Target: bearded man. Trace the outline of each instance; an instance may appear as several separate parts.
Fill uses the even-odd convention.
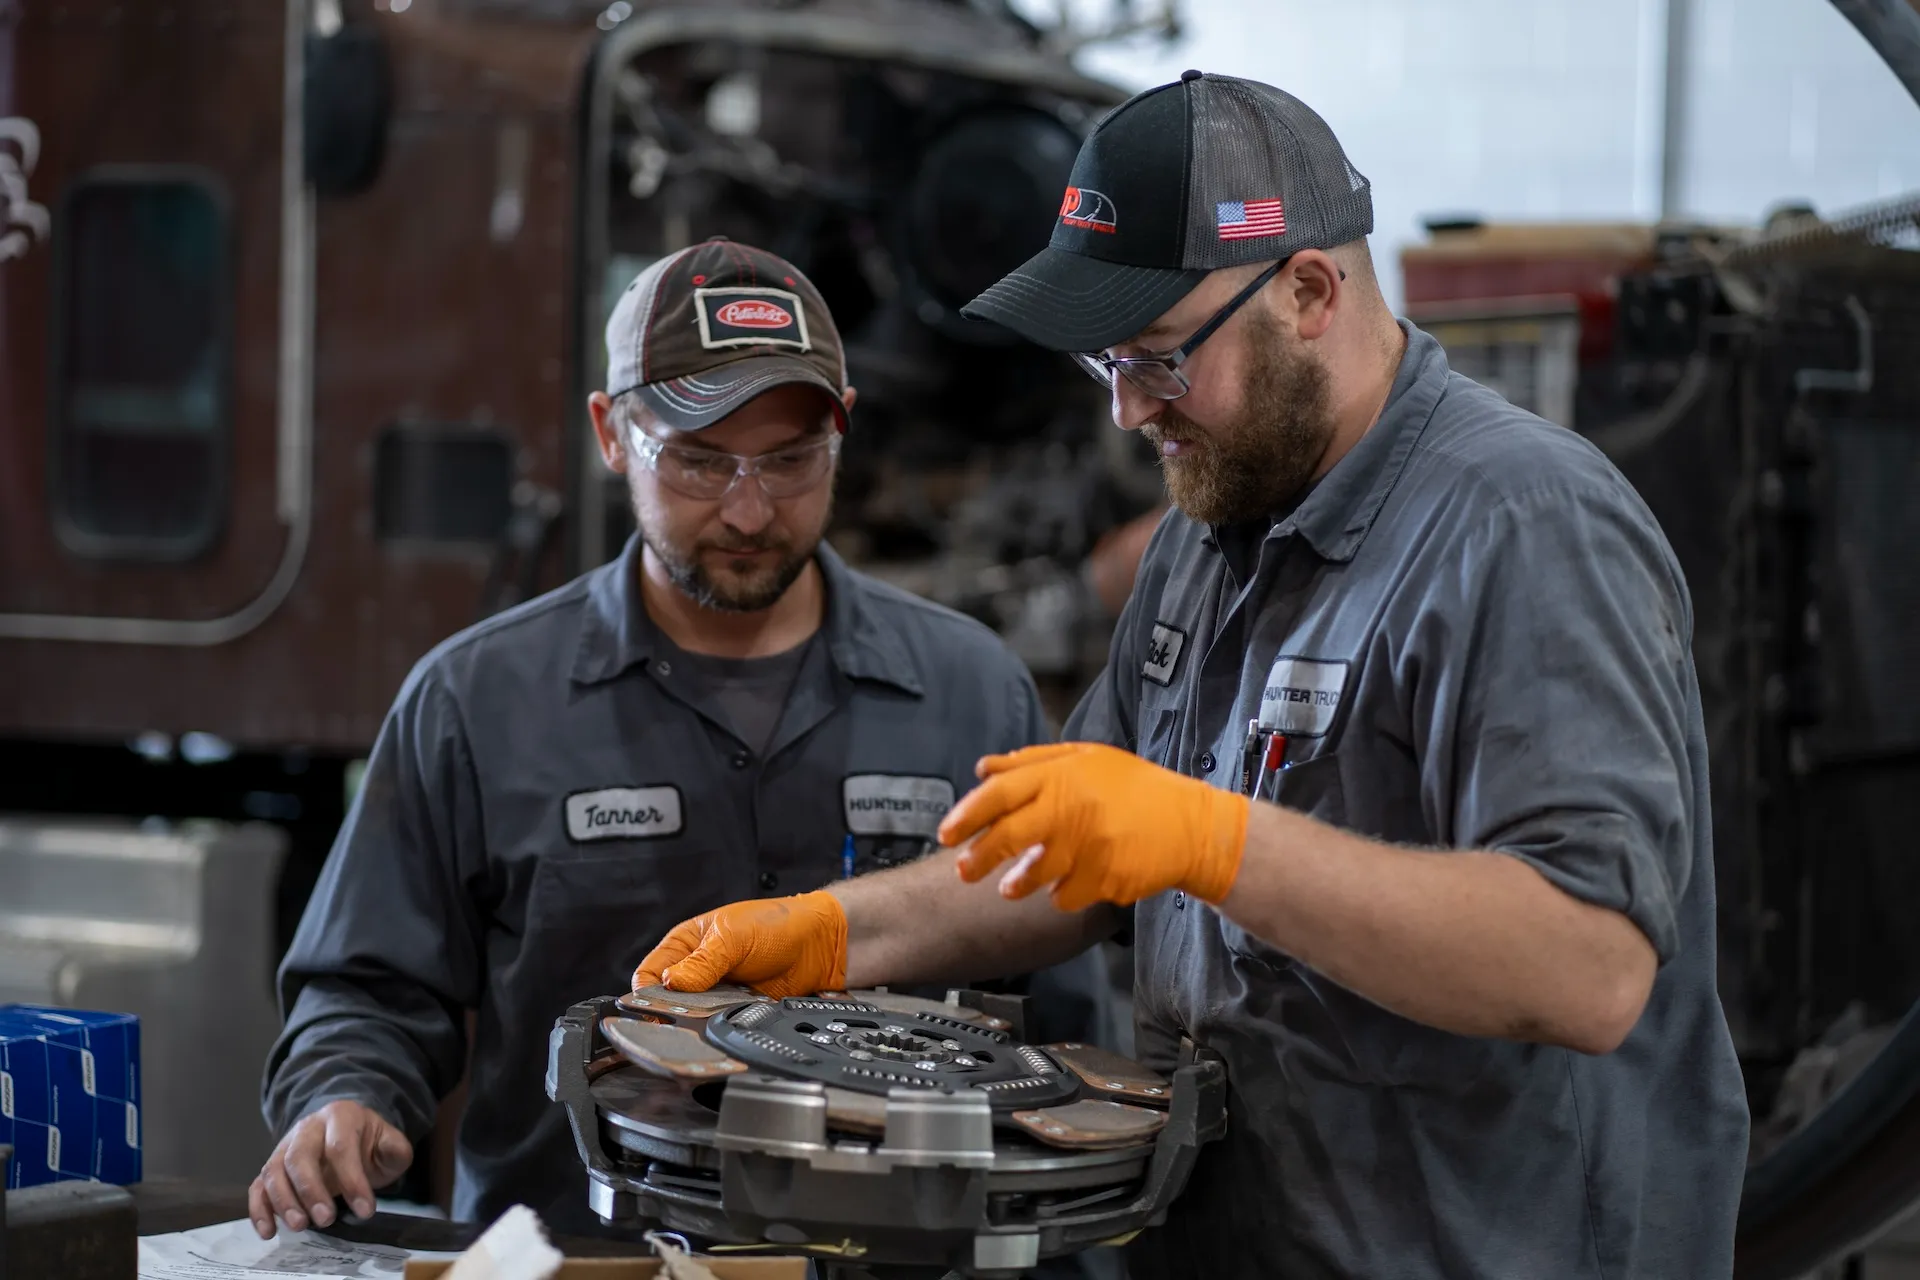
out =
[[[731,977],[777,993],[1034,967],[1131,918],[1136,942],[1135,1011],[1142,1056],[1165,1070],[1182,1038],[1224,1061],[1230,1090],[1228,1134],[1206,1148],[1166,1223],[1129,1246],[1133,1280],[1195,1275],[1308,1279],[1728,1277],[1748,1132],[1743,1082],[1715,987],[1714,891],[1706,751],[1685,581],[1651,513],[1597,449],[1450,370],[1437,341],[1391,315],[1370,268],[1371,190],[1320,116],[1275,87],[1193,72],[1116,107],[1082,146],[1050,246],[967,309],[1072,357],[1110,389],[1114,421],[1157,444],[1174,506],[1150,544],[1102,674],[1066,726],[1066,742],[982,760],[982,782],[941,826],[951,854],[795,899],[742,903],[675,929],[636,976],[692,991]]]
[[[605,464],[628,479],[638,531],[618,560],[451,638],[421,660],[401,689],[278,980],[287,1023],[266,1067],[264,1115],[282,1139],[251,1189],[250,1215],[259,1233],[330,1226],[341,1210],[370,1214],[376,1189],[396,1179],[470,1061],[471,1087],[456,1138],[453,1216],[483,1223],[520,1201],[556,1222],[586,1218],[586,1182],[563,1112],[546,1098],[542,1080],[549,1029],[573,1002],[623,989],[637,962],[679,918],[766,893],[801,890],[922,856],[982,754],[1017,749],[1048,734],[1028,672],[987,627],[849,570],[824,542],[840,440],[854,402],[835,325],[815,287],[789,262],[746,245],[716,239],[662,258],[629,285],[607,324],[607,385],[587,405]]]

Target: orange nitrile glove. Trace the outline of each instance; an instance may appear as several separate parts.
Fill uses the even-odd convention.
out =
[[[848,937],[847,917],[837,898],[824,890],[788,897],[744,900],[677,924],[645,958],[632,977],[634,989],[657,984],[679,991],[698,992],[730,980],[776,998],[840,989],[845,983]]]
[[[1062,911],[1078,911],[1102,901],[1125,905],[1175,887],[1216,905],[1228,895],[1240,868],[1250,805],[1248,799],[1176,773],[1109,746],[1086,743],[1060,743],[982,759],[977,770],[984,781],[949,813],[938,831],[943,844],[954,845],[978,836],[957,858],[961,878],[975,883],[998,865],[1038,845],[1043,851],[1015,868],[1000,889],[1008,897],[1022,897],[1053,883],[1052,901]]]

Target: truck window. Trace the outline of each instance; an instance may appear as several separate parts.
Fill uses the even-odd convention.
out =
[[[105,558],[184,559],[206,550],[217,538],[225,518],[230,433],[230,277],[228,213],[219,190],[194,170],[105,169],[81,176],[68,191],[55,230],[57,296],[50,414],[53,515],[61,539],[74,553]]]

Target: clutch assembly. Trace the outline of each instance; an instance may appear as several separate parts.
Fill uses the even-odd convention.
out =
[[[692,995],[651,988],[576,1005],[556,1025],[549,1047],[548,1093],[565,1106],[588,1177],[591,1206],[604,1223],[680,1231],[713,1252],[808,1252],[848,1274],[1012,1276],[1046,1258],[1125,1239],[1156,1221],[1184,1185],[1199,1147],[1225,1130],[1225,1076],[1217,1061],[1185,1061],[1166,1079],[1130,1060],[1085,1044],[1024,1044],[1016,999],[955,991],[945,1004],[881,990],[774,1000],[737,988]]]

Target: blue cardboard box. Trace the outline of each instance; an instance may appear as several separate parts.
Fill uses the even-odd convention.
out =
[[[141,1179],[139,1027],[137,1016],[19,1004],[0,1004],[0,1142],[16,1149],[7,1186],[21,1187],[65,1180],[90,1180],[129,1185]]]

